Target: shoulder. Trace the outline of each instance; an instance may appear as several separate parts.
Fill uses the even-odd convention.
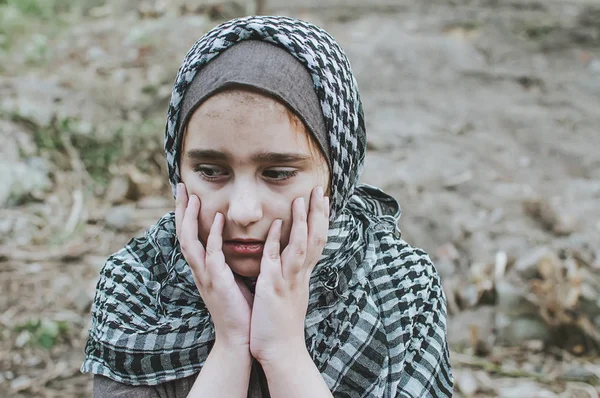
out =
[[[440,278],[435,266],[427,253],[420,248],[412,246],[405,241],[387,233],[379,239],[380,258],[371,273],[371,282],[377,292],[384,294],[392,290],[405,301],[420,299],[433,295],[442,295]]]

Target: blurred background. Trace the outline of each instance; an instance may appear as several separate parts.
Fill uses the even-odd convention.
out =
[[[457,397],[598,397],[600,392],[600,0],[342,0],[260,0],[256,1],[180,0],[0,0],[0,397],[91,397],[91,377],[79,373],[98,273],[106,258],[174,207],[162,147],[166,110],[177,69],[187,50],[201,35],[224,19],[257,13],[280,14],[302,18],[326,28],[345,48],[357,77],[366,115],[369,148],[363,181],[382,187],[399,200],[404,210],[400,225],[406,240],[429,251],[441,275],[448,298],[450,343]]]

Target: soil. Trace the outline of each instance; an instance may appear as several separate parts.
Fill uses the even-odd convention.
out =
[[[597,397],[600,392],[600,359],[590,350],[575,355],[567,347],[542,345],[535,339],[510,339],[503,345],[492,343],[479,353],[474,341],[488,339],[496,315],[494,298],[485,306],[480,296],[469,306],[460,292],[479,264],[498,264],[498,256],[505,256],[508,269],[537,248],[578,253],[597,277],[600,273],[600,9],[596,0],[539,1],[449,0],[407,1],[268,0],[266,13],[292,15],[325,27],[346,50],[358,82],[366,116],[369,149],[362,181],[382,188],[399,200],[403,210],[400,226],[406,240],[429,251],[445,281],[445,291],[459,302],[450,308],[449,329],[458,396],[532,396]],[[33,154],[41,154],[37,131],[71,131],[70,140],[60,138],[53,154],[48,145],[39,157],[47,160],[51,183],[2,208],[0,250],[0,396],[90,397],[91,378],[79,374],[95,283],[105,257],[144,230],[173,206],[161,153],[161,137],[171,85],[181,59],[196,39],[228,13],[252,10],[253,3],[238,3],[238,7],[214,5],[200,10],[171,5],[176,1],[136,2],[91,8],[44,44],[45,58],[26,63],[26,47],[13,48],[5,55],[0,80],[1,137],[33,137],[17,139],[18,159],[25,159],[27,144]],[[112,142],[122,136],[129,157],[108,160],[89,151],[89,142]],[[62,120],[78,120],[77,128],[59,125]],[[100,173],[105,183],[89,184]],[[472,337],[475,323],[480,337]]]

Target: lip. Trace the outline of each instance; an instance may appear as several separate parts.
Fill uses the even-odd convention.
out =
[[[264,242],[259,240],[251,239],[232,239],[224,242],[224,249],[233,253],[240,255],[262,255],[264,247]]]

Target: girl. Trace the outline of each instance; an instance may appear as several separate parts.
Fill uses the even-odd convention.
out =
[[[440,280],[427,254],[403,242],[397,229],[400,207],[394,199],[377,189],[358,183],[366,148],[363,112],[355,80],[344,52],[326,32],[308,23],[285,17],[246,17],[222,24],[203,36],[187,54],[175,82],[168,114],[165,145],[170,179],[176,198],[176,210],[164,216],[141,238],[134,239],[123,249],[110,257],[102,270],[92,311],[93,321],[82,371],[94,373],[94,395],[98,397],[338,397],[451,397],[453,386],[446,339],[446,308]]]

